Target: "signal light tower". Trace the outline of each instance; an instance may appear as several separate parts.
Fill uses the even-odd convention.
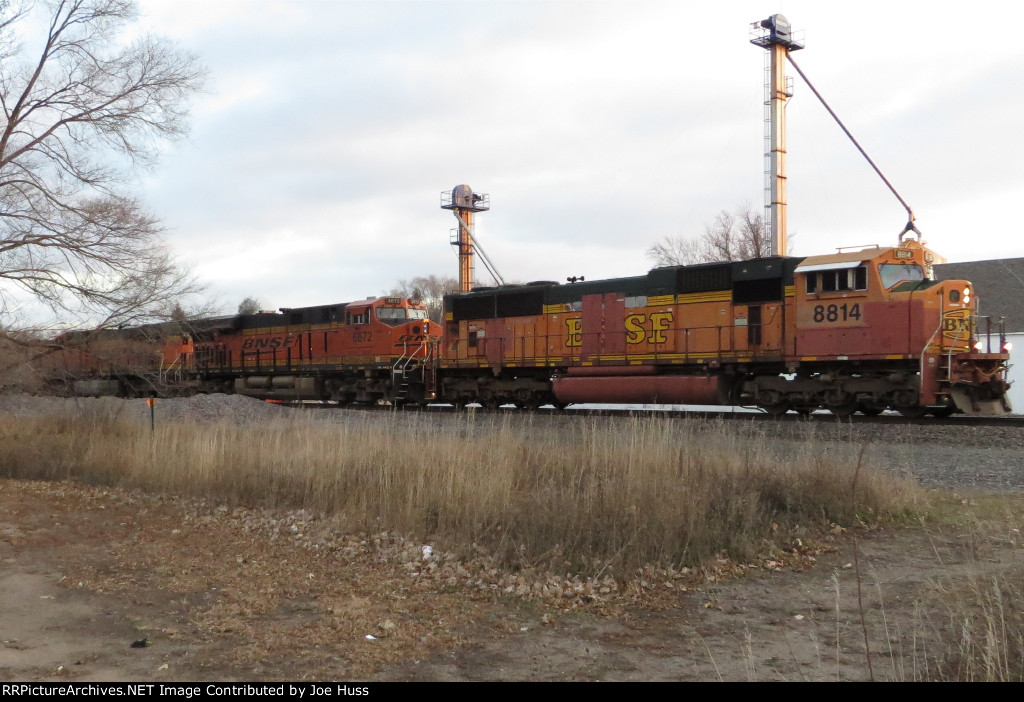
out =
[[[766,205],[770,238],[772,243],[772,255],[784,256],[787,252],[786,195],[786,172],[785,167],[786,147],[785,108],[787,100],[792,96],[792,90],[785,74],[785,63],[789,52],[804,48],[803,44],[795,41],[789,21],[782,14],[775,14],[766,19],[751,25],[755,37],[750,42],[767,50],[770,58],[766,66],[767,73],[765,105],[766,117],[765,149],[766,171]]]
[[[489,210],[489,195],[474,193],[468,184],[457,185],[453,190],[441,193],[441,208],[452,210],[459,223],[458,229],[452,231],[451,244],[456,247],[459,260],[459,278],[460,292],[470,292],[473,286],[474,264],[473,213]]]

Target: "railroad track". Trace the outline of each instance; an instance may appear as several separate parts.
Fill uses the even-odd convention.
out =
[[[457,408],[451,405],[407,405],[396,407],[390,405],[354,404],[339,405],[335,403],[306,401],[295,403],[278,403],[290,408],[313,410],[323,409],[369,411],[391,411],[451,414],[459,412],[471,412],[477,414],[521,414],[534,413],[539,415],[591,417],[595,416],[622,417],[649,415],[653,417],[717,419],[733,421],[846,424],[874,424],[899,426],[992,427],[1024,427],[1024,414],[994,417],[955,415],[943,418],[930,417],[910,418],[893,413],[885,413],[875,416],[857,414],[841,419],[824,410],[807,415],[790,412],[784,415],[773,415],[745,408],[714,410],[694,410],[664,409],[656,407],[638,408],[591,408],[583,406],[570,406],[564,409],[557,409],[550,406],[529,410],[507,406],[495,408],[473,407]]]

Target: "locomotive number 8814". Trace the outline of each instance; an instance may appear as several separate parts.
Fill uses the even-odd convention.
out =
[[[644,276],[568,284],[543,283],[482,289],[446,297],[445,338],[438,361],[441,397],[455,402],[516,403],[525,406],[587,402],[632,403],[731,404],[757,406],[771,413],[828,409],[838,416],[895,409],[906,415],[964,413],[999,414],[1010,411],[1006,393],[1007,350],[1003,333],[979,325],[978,300],[969,281],[933,281],[934,254],[912,238],[892,248],[876,247],[808,258],[780,257],[654,269]]]

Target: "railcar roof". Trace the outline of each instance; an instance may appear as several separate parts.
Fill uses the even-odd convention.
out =
[[[852,251],[847,251],[831,254],[811,256],[804,258],[800,265],[803,266],[809,266],[836,263],[846,263],[859,262],[875,258],[894,248],[894,247],[871,246],[863,249]]]
[[[616,293],[627,296],[655,296],[729,291],[736,302],[752,302],[781,298],[783,286],[793,285],[793,271],[803,259],[799,257],[771,257],[761,259],[656,268],[649,271],[646,275],[578,282],[565,285],[546,283],[479,288],[465,293],[453,293],[445,296],[445,309],[455,320],[541,314],[545,306],[580,302],[585,295]]]

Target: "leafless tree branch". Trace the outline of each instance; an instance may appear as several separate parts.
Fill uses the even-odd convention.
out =
[[[450,276],[442,276],[431,275],[427,276],[419,276],[406,280],[401,280],[390,290],[389,295],[411,298],[419,298],[427,304],[429,319],[440,324],[443,320],[443,298],[445,294],[459,291],[460,286],[457,278]]]
[[[117,42],[122,28],[136,17],[134,0],[49,0],[22,7],[11,0],[0,0],[0,104],[4,119],[0,133],[0,302],[20,287],[59,313],[73,313],[107,325],[147,321],[168,311],[168,301],[196,290],[196,282],[176,264],[163,242],[161,224],[128,191],[134,170],[154,165],[160,144],[184,135],[189,97],[200,88],[205,73],[194,56],[181,52],[162,39],[147,35],[129,44]],[[14,30],[19,22],[44,12],[48,15],[46,35],[32,51],[16,43]]]
[[[705,226],[705,234],[696,238],[674,237],[666,236],[662,241],[649,246],[647,256],[659,266],[689,265],[699,263],[725,261],[737,261],[772,256],[771,243],[762,214],[752,209],[749,203],[738,207],[731,213],[725,209],[719,212],[712,223]]]

